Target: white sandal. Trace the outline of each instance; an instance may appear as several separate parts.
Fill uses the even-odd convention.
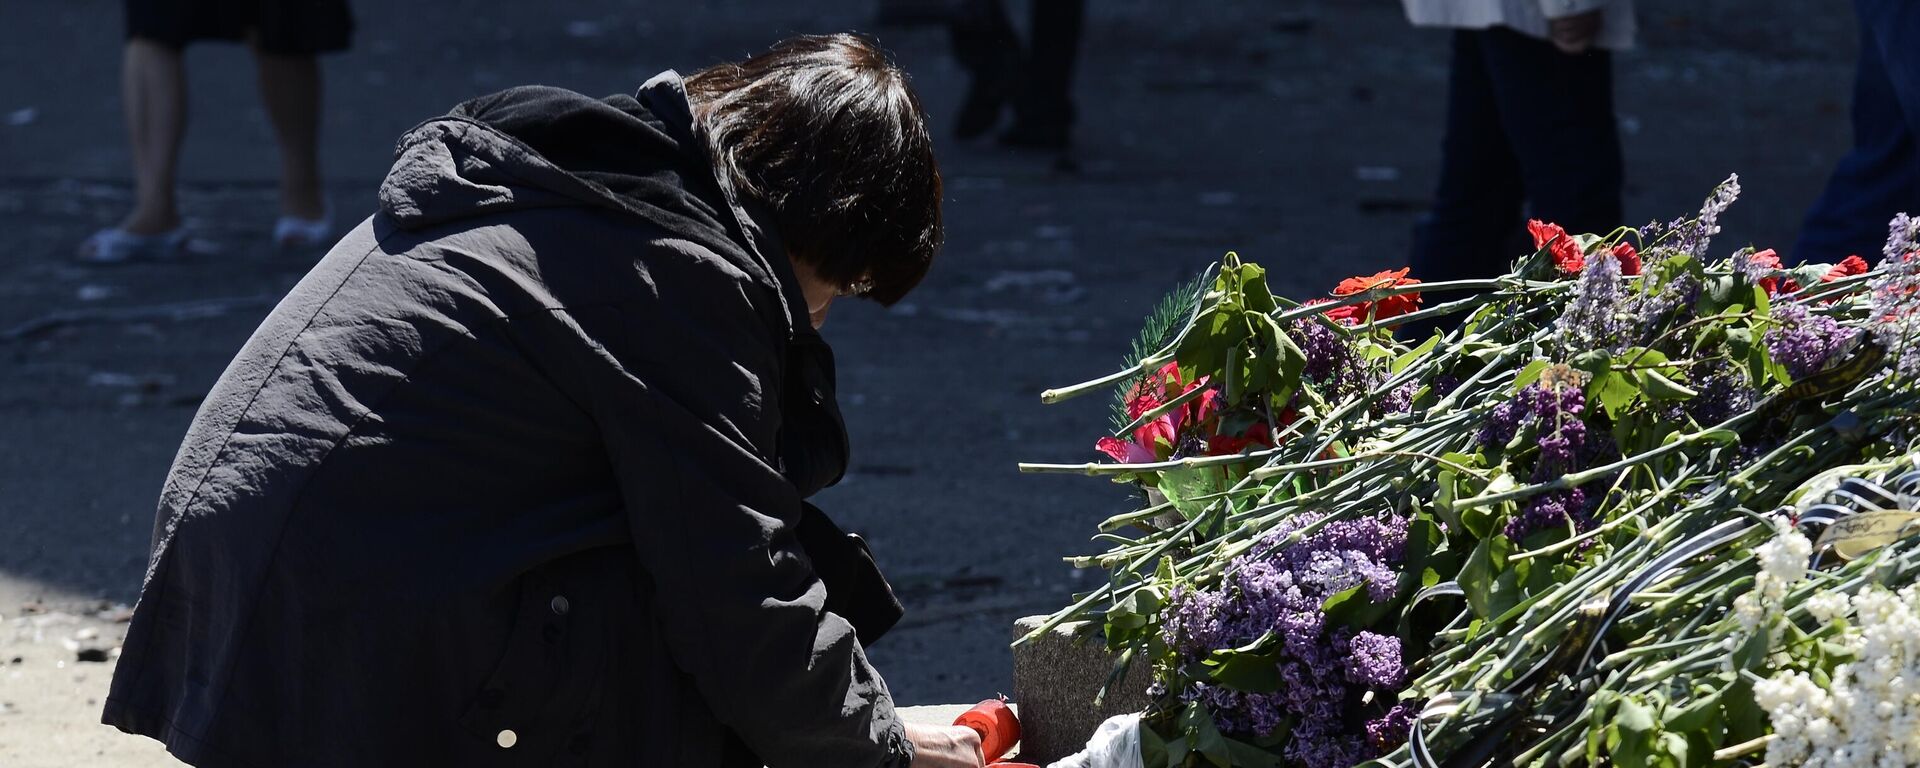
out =
[[[76,260],[93,264],[119,264],[137,261],[167,261],[175,259],[181,254],[187,241],[187,234],[184,227],[177,227],[167,232],[153,235],[137,235],[117,226],[102,229],[94,233],[81,243],[76,254]]]

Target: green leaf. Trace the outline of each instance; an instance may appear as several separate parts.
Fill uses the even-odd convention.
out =
[[[1675,733],[1663,732],[1658,735],[1655,753],[1657,764],[1667,768],[1677,768],[1688,764],[1689,743],[1686,737]]]
[[[1572,367],[1586,373],[1591,377],[1596,378],[1610,371],[1613,360],[1612,356],[1605,348],[1583,352],[1575,356],[1568,364]]]
[[[1755,701],[1751,682],[1741,675],[1723,690],[1721,697],[1728,726],[1726,739],[1730,743],[1745,742],[1769,732],[1768,714]]]
[[[1106,623],[1109,632],[1137,629],[1147,626],[1155,620],[1163,605],[1163,601],[1156,587],[1149,586],[1136,589],[1106,611]]]
[[[1191,520],[1201,515],[1217,501],[1217,495],[1224,491],[1225,475],[1219,469],[1212,467],[1188,467],[1161,472],[1158,487],[1184,519]]]
[[[1398,373],[1415,361],[1431,352],[1437,345],[1440,340],[1439,332],[1435,332],[1423,343],[1411,350],[1395,358],[1389,369],[1390,373]]]
[[[1489,505],[1480,505],[1454,511],[1458,514],[1460,524],[1469,534],[1478,539],[1488,537],[1491,533],[1497,517],[1497,510]],[[1511,474],[1503,470],[1487,483],[1483,491],[1476,491],[1469,485],[1455,491],[1460,495],[1471,495],[1484,492],[1488,494],[1499,493],[1512,489],[1518,485]]]
[[[1196,701],[1188,704],[1181,716],[1182,731],[1186,732],[1195,750],[1202,754],[1211,764],[1225,768],[1232,768],[1231,753],[1226,740],[1200,702]]]
[[[1706,732],[1717,721],[1721,719],[1721,691],[1716,690],[1712,693],[1695,699],[1683,707],[1670,707],[1662,711],[1663,727],[1665,731],[1676,733]]]
[[[1732,658],[1735,668],[1758,672],[1765,662],[1770,650],[1769,638],[1767,632],[1756,632],[1735,648]]]
[[[1700,352],[1707,352],[1729,341],[1729,332],[1725,325],[1717,323],[1708,323],[1699,330],[1695,335],[1692,348]]]
[[[1272,693],[1279,690],[1281,682],[1278,664],[1280,652],[1276,649],[1261,653],[1253,653],[1233,651],[1214,651],[1206,662],[1208,679],[1217,684],[1248,693]]]
[[[1736,302],[1736,290],[1739,286],[1737,278],[1733,275],[1722,275],[1705,282],[1696,303],[1696,311],[1702,316],[1718,314]]]
[[[1269,315],[1278,309],[1278,305],[1267,284],[1264,268],[1252,263],[1243,263],[1238,268],[1238,279],[1242,296],[1241,303],[1249,310]]]
[[[1230,765],[1236,768],[1279,768],[1282,764],[1279,756],[1268,750],[1248,743],[1233,739],[1226,739],[1230,755]]]
[[[1546,359],[1537,359],[1530,362],[1521,369],[1514,383],[1509,390],[1515,393],[1536,382],[1550,364]]]
[[[1506,595],[1500,594],[1502,587],[1498,584],[1499,576],[1505,571],[1512,546],[1504,535],[1496,535],[1480,540],[1467,558],[1458,580],[1473,613],[1479,618],[1491,618],[1506,609],[1500,603],[1507,602]]]
[[[1371,627],[1387,615],[1392,607],[1391,603],[1374,603],[1365,592],[1365,584],[1360,584],[1331,596],[1324,601],[1323,609],[1329,620],[1343,626],[1359,629]]]
[[[1626,696],[1619,699],[1613,723],[1625,734],[1637,734],[1651,732],[1657,726],[1652,708],[1638,702],[1633,696]]]
[[[1176,768],[1169,758],[1169,752],[1167,743],[1155,728],[1150,727],[1143,719],[1139,728],[1143,764],[1144,768]]]
[[[1640,391],[1632,379],[1616,371],[1609,370],[1589,382],[1586,392],[1589,401],[1597,399],[1610,416],[1617,416],[1624,413],[1628,406],[1640,395]]]
[[[1657,370],[1648,369],[1637,371],[1640,389],[1654,400],[1686,400],[1697,396],[1697,392],[1674,381]]]
[[[1733,430],[1724,428],[1715,428],[1698,433],[1697,440],[1718,445],[1733,445],[1740,442],[1740,435]]]
[[[1655,720],[1652,709],[1628,696],[1623,696],[1618,700],[1610,730],[1613,735],[1609,740],[1608,747],[1612,765],[1622,768],[1638,768],[1658,765],[1655,759]]]

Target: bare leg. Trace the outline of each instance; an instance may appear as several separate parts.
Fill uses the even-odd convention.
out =
[[[281,161],[280,196],[283,215],[319,220],[327,213],[318,167],[317,148],[322,86],[317,58],[311,55],[283,55],[264,52],[254,46],[261,96],[278,138]]]
[[[123,99],[136,181],[135,207],[120,227],[136,235],[152,235],[172,230],[180,225],[174,190],[178,156],[186,122],[187,112],[185,72],[181,51],[148,40],[132,39],[126,45],[123,64]]]

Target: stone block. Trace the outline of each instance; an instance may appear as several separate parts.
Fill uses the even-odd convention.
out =
[[[1124,677],[1118,680],[1098,707],[1093,701],[1113,670],[1114,659],[1093,627],[1069,623],[1013,649],[1013,700],[1018,702],[1023,731],[1022,760],[1043,765],[1082,750],[1100,723],[1115,715],[1143,711],[1149,703],[1146,691],[1152,679],[1148,663],[1133,663]],[[1016,620],[1013,637],[1022,637],[1043,625],[1045,617],[1035,616]]]

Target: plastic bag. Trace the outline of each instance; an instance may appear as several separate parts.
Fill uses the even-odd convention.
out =
[[[1141,714],[1133,713],[1113,717],[1103,722],[1089,741],[1086,749],[1074,755],[1050,764],[1048,768],[1144,768],[1139,731]]]

